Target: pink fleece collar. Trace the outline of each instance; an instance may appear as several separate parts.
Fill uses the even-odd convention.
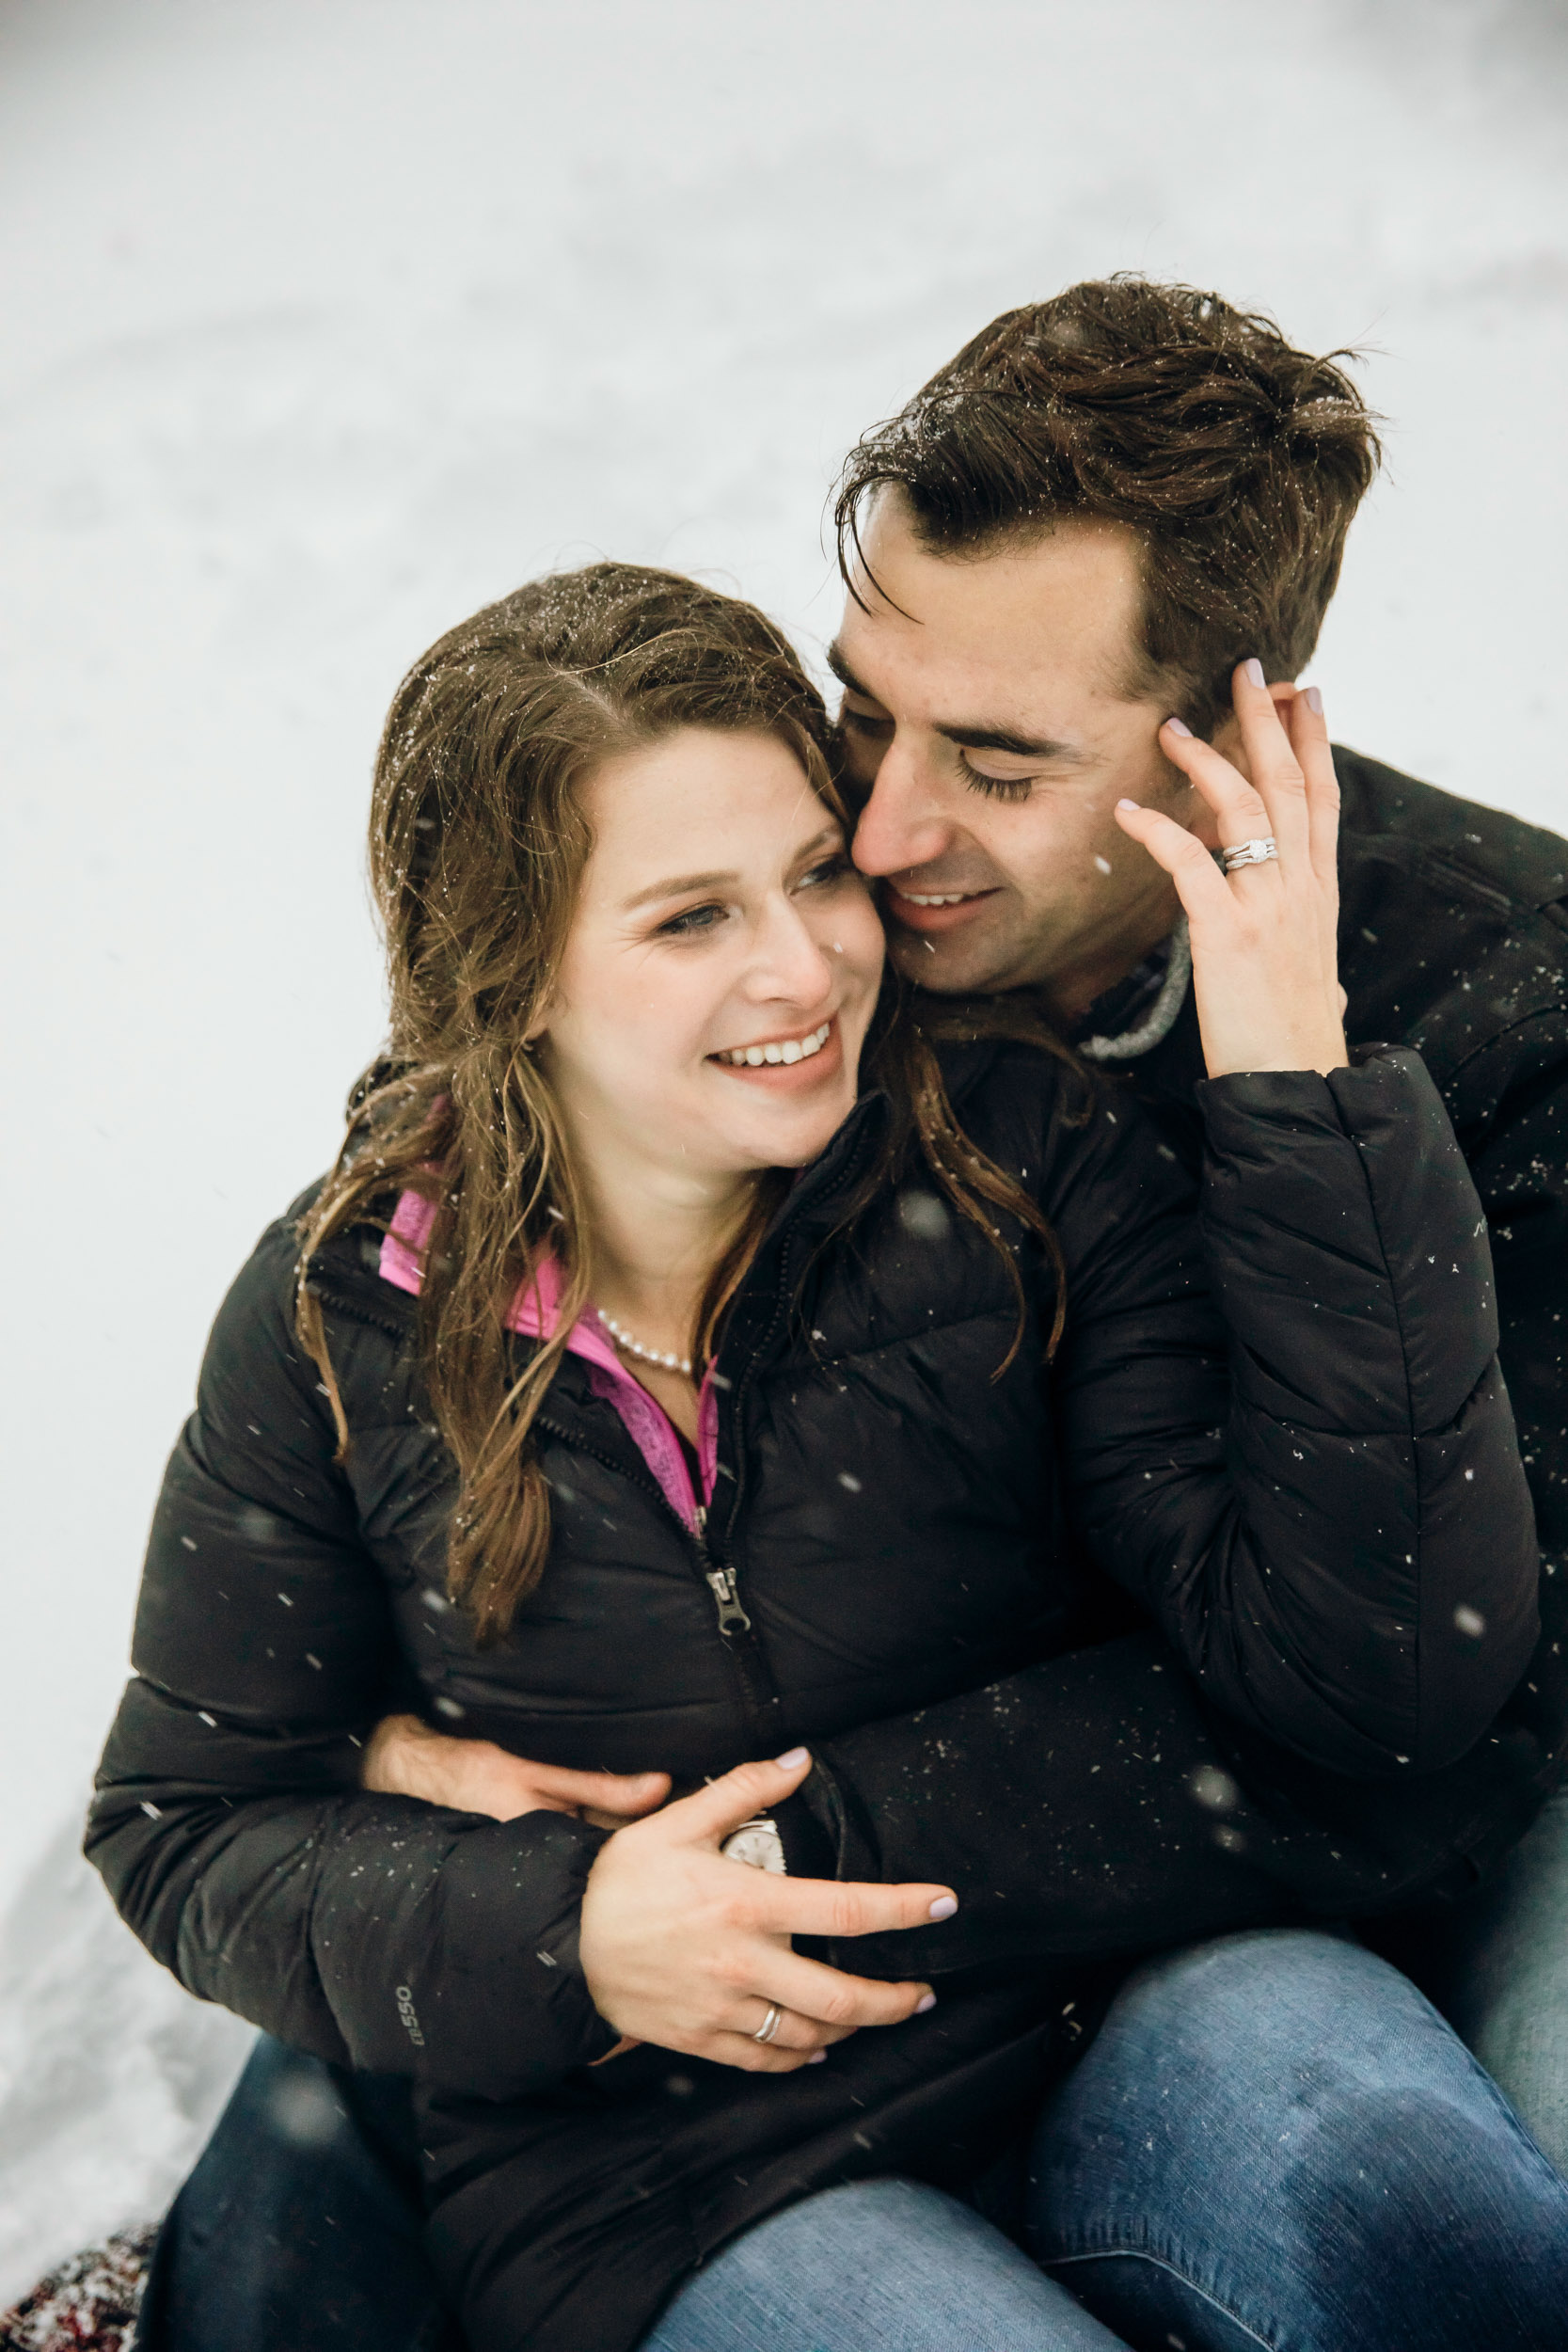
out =
[[[686,1456],[671,1421],[648,1391],[627,1373],[597,1318],[586,1312],[578,1320],[567,1342],[568,1351],[588,1362],[593,1391],[614,1406],[673,1510],[693,1530],[699,1525],[698,1503]],[[400,1197],[378,1259],[381,1279],[416,1295],[422,1288],[423,1254],[436,1216],[434,1204],[407,1189]],[[539,1263],[532,1281],[520,1288],[506,1319],[508,1327],[527,1337],[553,1337],[559,1318],[562,1279],[555,1260],[546,1257]],[[705,1375],[700,1393],[698,1454],[705,1506],[711,1498],[717,1468],[717,1395],[710,1376]]]

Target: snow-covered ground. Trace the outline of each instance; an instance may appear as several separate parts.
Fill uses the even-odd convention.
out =
[[[741,585],[817,646],[835,612],[819,516],[841,451],[995,310],[1082,275],[1132,266],[1219,285],[1318,347],[1362,342],[1393,465],[1363,521],[1316,672],[1343,739],[1548,824],[1568,824],[1558,714],[1568,528],[1568,23],[1556,0],[19,0],[0,15],[0,439],[7,1018],[6,1792],[0,1829],[0,2299],[87,2235],[159,2206],[191,2156],[244,2047],[244,2030],[190,2004],[141,1957],[72,1856],[73,1823],[121,1675],[145,1519],[215,1302],[257,1230],[330,1154],[343,1087],[377,1041],[381,1004],[357,846],[377,719],[404,665],[439,628],[536,569],[600,550],[698,569]]]

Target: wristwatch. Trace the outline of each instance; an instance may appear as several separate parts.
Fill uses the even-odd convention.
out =
[[[767,1817],[753,1817],[735,1831],[722,1842],[720,1851],[726,1858],[774,1873],[788,1874],[782,1839],[773,1820]]]

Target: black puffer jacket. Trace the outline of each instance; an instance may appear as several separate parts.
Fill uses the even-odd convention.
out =
[[[1434,1915],[1469,1891],[1560,1779],[1568,1727],[1568,841],[1499,810],[1454,796],[1339,746],[1339,961],[1352,1040],[1387,1040],[1418,1049],[1443,1098],[1479,1193],[1493,1248],[1501,1358],[1543,1547],[1542,1635],[1525,1676],[1485,1739],[1454,1766],[1411,1781],[1370,1782],[1307,1768],[1275,1745],[1213,1715],[1199,1720],[1148,1638],[1135,1634],[1039,1669],[1019,1683],[1005,1719],[972,1697],[819,1744],[813,1793],[835,1825],[839,1874],[847,1878],[943,1877],[961,1863],[1006,1899],[970,1909],[948,1941],[955,1955],[990,1956],[1001,1948],[1098,1949],[1142,1920],[1164,1940],[1279,1916],[1285,1892],[1369,1919],[1388,1950],[1418,1966]],[[1191,991],[1168,1037],[1123,1069],[1178,1157],[1196,1172],[1203,1157],[1202,1049]],[[995,1797],[986,1814],[954,1821],[935,1765],[958,1747]],[[1134,977],[1090,1011],[1085,1033],[1137,1027],[1148,1007]],[[920,1963],[911,1938],[857,1946],[858,1965],[895,1974]],[[1183,1867],[1157,1899],[1147,1868],[1150,1833]],[[1222,1795],[1223,1808],[1195,1842],[1188,1784]],[[1053,1756],[1049,1801],[1037,1802],[1038,1757]]]
[[[1234,1385],[1197,1251],[1188,1178],[1132,1104],[1104,1095],[1082,1126],[1060,1120],[1053,1064],[987,1046],[950,1072],[959,1116],[980,1145],[1023,1178],[1056,1227],[1068,1265],[1069,1334],[1050,1384],[1037,1372],[1049,1289],[1025,1244],[1033,1329],[1000,1382],[1014,1308],[994,1253],[957,1222],[936,1241],[890,1197],[847,1238],[825,1240],[881,1113],[867,1101],[792,1193],[733,1309],[723,1343],[720,1474],[705,1550],[664,1502],[618,1417],[568,1359],[540,1429],[557,1515],[550,1568],[508,1641],[482,1653],[439,1591],[451,1483],[409,1355],[410,1303],[376,1274],[377,1235],[326,1251],[319,1283],[354,1442],[340,1474],[325,1404],[290,1330],[291,1227],[269,1232],[223,1309],[153,1527],[128,1692],[105,1755],[88,1845],[132,1926],[189,1987],[331,2058],[420,2078],[436,2198],[434,2245],[480,2344],[630,2345],[689,2264],[781,2201],[857,2170],[973,2164],[975,2137],[1069,2046],[1093,1988],[1064,2025],[1058,1976],[954,1977],[933,2016],[843,2044],[822,2069],[761,2079],[647,2050],[585,2075],[610,2043],[576,1963],[576,1911],[599,1833],[556,1815],[499,1824],[356,1791],[356,1738],[403,1688],[434,1714],[556,1762],[704,1773],[802,1738],[832,1747],[869,1723],[909,1739],[954,1705],[1017,1730],[1018,1786],[973,1772],[960,1741],[942,1758],[949,1841],[1000,1811],[1106,1824],[1018,1934],[999,1890],[954,1856],[960,1916],[919,1940],[923,1973],[999,1956],[1123,1951],[1184,1931],[1183,1899],[1242,1915],[1343,1902],[1347,1879],[1376,1880],[1377,1857],[1293,1820],[1214,1841],[1184,1776],[1214,1754],[1201,1704],[1151,1634],[1134,1665],[1170,1739],[1137,1753],[1136,1785],[1172,1813],[1117,1818],[1127,1708],[1082,1653],[1111,1575],[1153,1614],[1209,1697],[1315,1768],[1399,1778],[1446,1764],[1486,1731],[1536,1640],[1534,1534],[1501,1380],[1482,1220],[1436,1095],[1414,1056],[1385,1056],[1333,1077],[1230,1078],[1207,1087],[1206,1249],[1229,1320]],[[823,1869],[854,1833],[830,1769],[786,1832],[792,1867]],[[1085,1753],[1045,1752],[1030,1736],[1043,1690],[1067,1674],[1057,1722],[1082,1708]],[[716,1613],[707,1575],[729,1568],[750,1624]]]

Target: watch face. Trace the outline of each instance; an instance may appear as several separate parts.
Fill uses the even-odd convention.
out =
[[[757,1868],[783,1874],[786,1868],[782,1841],[775,1826],[770,1820],[746,1823],[727,1838],[720,1849],[725,1857]]]

